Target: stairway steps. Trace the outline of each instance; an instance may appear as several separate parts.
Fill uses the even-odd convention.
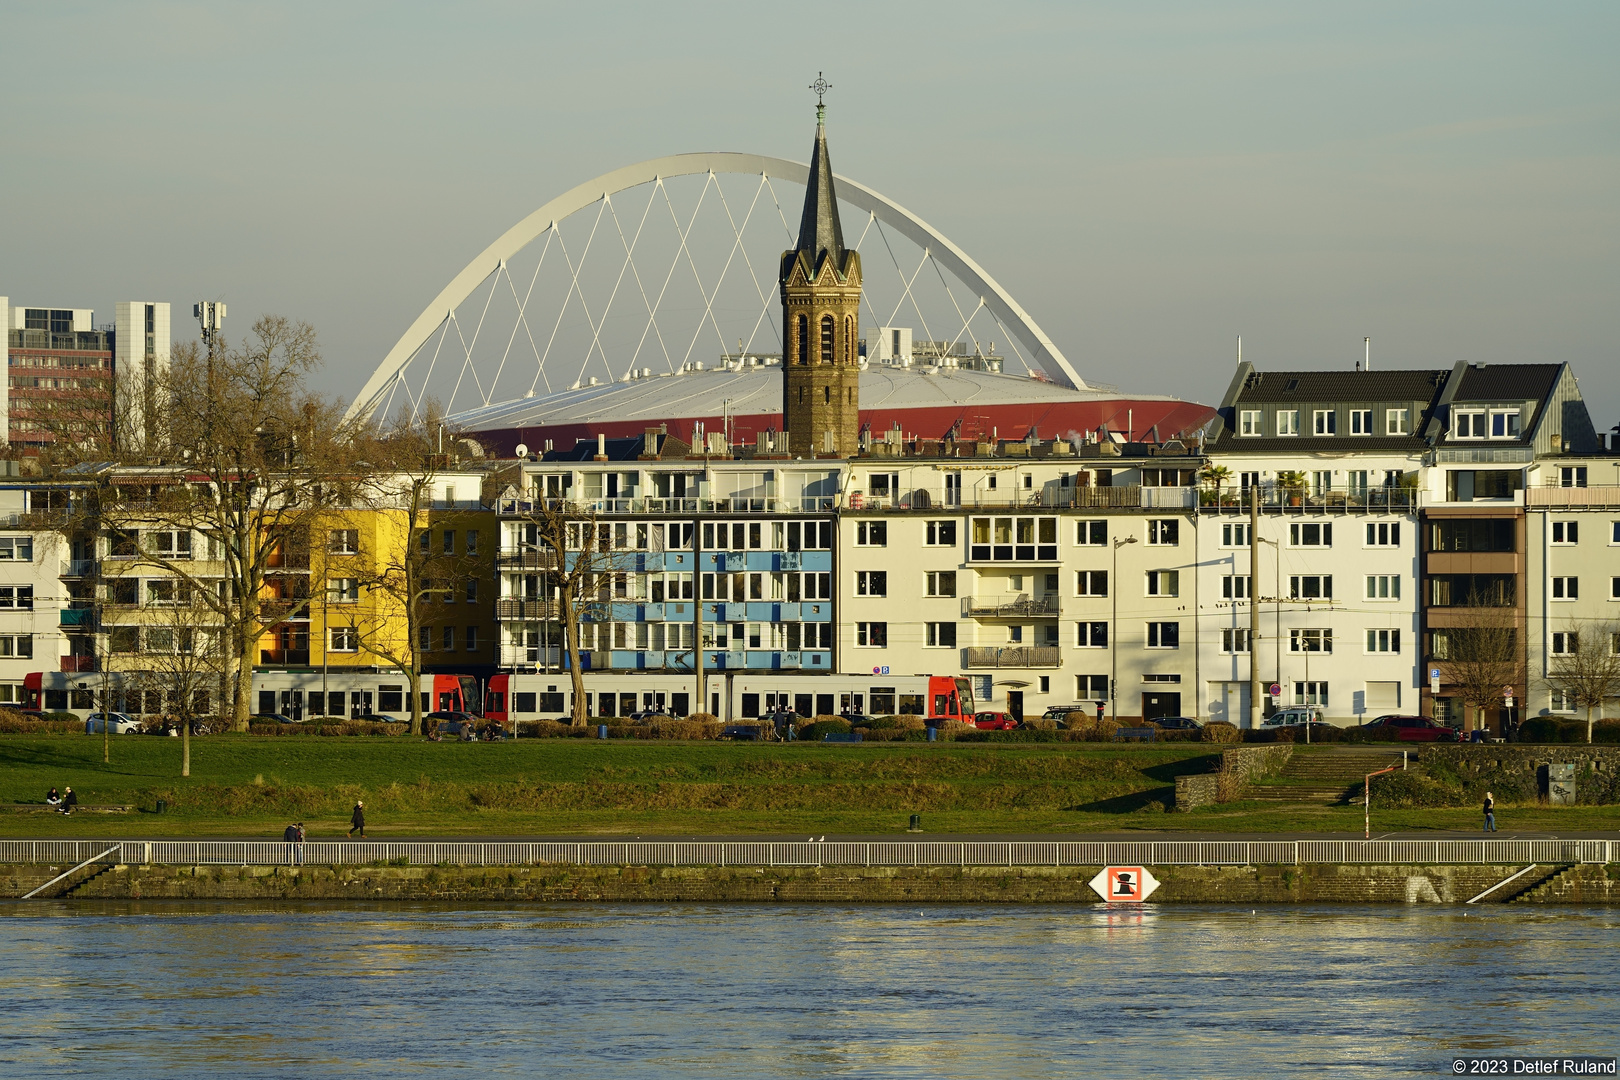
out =
[[[1515,883],[1515,885],[1523,884],[1524,888],[1517,888],[1501,902],[1508,903],[1530,903],[1543,900],[1560,889],[1574,874],[1577,868],[1575,865],[1555,866],[1549,867],[1547,873],[1530,875],[1534,880],[1527,883]]]

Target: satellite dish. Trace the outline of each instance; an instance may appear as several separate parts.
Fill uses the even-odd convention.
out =
[[[516,456],[519,458],[526,458],[529,453],[529,449],[527,445],[523,443],[518,443],[515,449]]]

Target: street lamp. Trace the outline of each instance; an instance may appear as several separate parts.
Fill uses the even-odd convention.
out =
[[[1257,545],[1263,544],[1271,546],[1274,550],[1274,632],[1275,652],[1274,679],[1281,687],[1281,634],[1280,615],[1281,605],[1280,582],[1280,541],[1264,538],[1257,535],[1255,541]],[[1259,566],[1251,566],[1251,604],[1258,606],[1257,582]],[[1256,642],[1251,639],[1251,663],[1255,655]]]
[[[1115,539],[1112,545],[1112,563],[1110,589],[1111,607],[1110,632],[1110,717],[1117,721],[1117,605],[1119,582],[1117,568],[1119,548],[1125,545],[1138,543],[1138,538],[1134,535]]]

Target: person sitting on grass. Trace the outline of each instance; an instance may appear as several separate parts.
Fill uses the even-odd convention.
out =
[[[58,810],[65,815],[70,815],[75,807],[78,805],[78,799],[76,794],[70,786],[66,788]]]
[[[46,804],[55,809],[60,804],[61,798],[56,788],[53,786],[48,793],[45,800]]]

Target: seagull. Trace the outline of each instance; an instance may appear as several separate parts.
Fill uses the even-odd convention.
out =
[[[807,837],[807,841],[805,842],[814,842],[816,837],[812,836],[811,837]]]
[[[825,842],[827,836],[823,835],[819,838],[819,842]]]

